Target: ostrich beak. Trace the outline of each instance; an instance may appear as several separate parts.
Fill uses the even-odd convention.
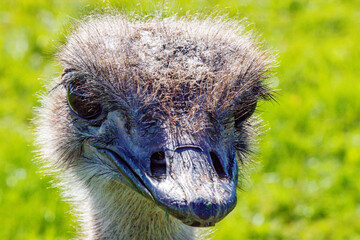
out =
[[[214,224],[224,218],[236,205],[236,180],[228,175],[222,170],[217,170],[217,167],[212,160],[211,154],[199,147],[193,146],[181,146],[176,148],[170,156],[166,157],[166,162],[168,166],[166,178],[158,179],[151,177],[147,177],[148,187],[155,201],[164,209],[187,225],[198,227],[214,226]]]
[[[158,175],[154,169],[147,169],[139,164],[140,160],[126,153],[121,147],[101,148],[96,148],[98,153],[102,154],[117,166],[121,178],[123,182],[146,197],[150,199],[171,215],[177,218],[189,226],[200,227],[214,226],[216,222],[220,221],[235,207],[236,203],[237,164],[234,158],[234,166],[230,172],[225,171],[222,163],[231,160],[226,160],[224,156],[219,155],[213,156],[214,153],[211,153],[198,146],[186,145],[179,146],[173,150],[165,151],[162,159],[160,159],[164,164],[161,170],[164,170],[163,175]]]

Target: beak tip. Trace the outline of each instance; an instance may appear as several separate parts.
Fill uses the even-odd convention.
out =
[[[202,220],[207,221],[217,215],[216,213],[219,211],[219,207],[217,203],[214,203],[211,201],[203,199],[198,199],[190,203],[190,207],[193,213],[197,216]]]

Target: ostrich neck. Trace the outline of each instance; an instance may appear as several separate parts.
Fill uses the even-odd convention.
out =
[[[145,198],[128,187],[118,183],[102,184],[97,184],[91,190],[87,192],[86,203],[78,204],[82,217],[84,215],[85,239],[163,239],[186,240],[195,239],[195,233],[194,228],[185,225],[180,221],[167,214],[162,210],[153,202]]]

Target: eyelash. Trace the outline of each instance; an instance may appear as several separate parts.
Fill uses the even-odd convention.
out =
[[[252,116],[256,108],[257,103],[256,101],[252,103],[251,103],[245,108],[241,109],[237,114],[236,113],[234,117],[235,119],[235,127],[239,127],[240,126],[248,119]]]
[[[88,95],[84,90],[80,88],[79,84],[74,83],[70,83],[67,87],[67,100],[69,107],[74,114],[78,117],[85,120],[90,121],[97,120],[102,113],[103,112],[103,108],[101,104],[97,102],[89,96]]]

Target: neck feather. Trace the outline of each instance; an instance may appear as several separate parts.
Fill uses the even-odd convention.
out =
[[[185,225],[177,219],[169,215],[161,209],[153,202],[145,198],[128,187],[120,183],[111,181],[95,181],[87,182],[86,186],[76,181],[76,184],[71,184],[72,188],[64,191],[68,193],[75,204],[82,219],[84,230],[84,236],[81,238],[92,239],[160,239],[189,240],[198,238],[197,233],[194,228]]]

